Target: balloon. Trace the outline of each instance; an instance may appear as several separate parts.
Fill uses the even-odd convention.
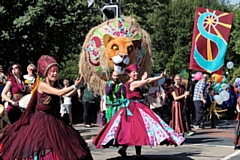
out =
[[[158,79],[158,86],[162,86],[160,85],[164,84],[165,80],[165,76],[163,79],[162,77],[159,81]]]
[[[217,103],[220,105],[224,102],[223,101],[221,98]]]
[[[226,83],[222,83],[220,87],[221,88],[227,89],[225,88],[228,86]]]
[[[222,78],[222,82],[225,83],[226,81],[227,80],[225,76],[223,74]]]
[[[200,72],[196,72],[194,76],[193,80],[197,80],[198,81],[202,79],[202,73]]]
[[[216,83],[221,83],[222,81],[222,76],[218,74],[213,74],[212,77],[212,81]]]
[[[221,84],[220,83],[216,83],[213,85],[214,91],[215,93],[219,93],[220,87],[221,89]]]
[[[221,91],[219,94],[219,95],[223,101],[227,101],[228,100],[230,96],[228,92],[224,90],[225,91]]]
[[[219,95],[214,95],[214,97],[213,97],[216,102],[218,99],[219,101],[220,97]]]
[[[219,84],[213,84],[213,88],[216,90],[219,86],[221,84],[217,83]]]
[[[229,61],[227,64],[227,68],[230,69],[232,69],[234,65],[233,62]]]
[[[225,90],[227,86],[227,84],[225,83],[221,83],[218,85],[218,89],[217,87],[216,92],[218,92],[225,91]]]
[[[222,97],[218,95],[214,95],[214,99],[217,103],[217,104],[221,105],[223,102],[222,98],[220,98]]]

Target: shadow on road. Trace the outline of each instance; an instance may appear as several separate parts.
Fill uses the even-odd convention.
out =
[[[206,134],[204,135],[208,134],[217,133],[221,133],[218,131],[204,131],[198,132],[196,131],[194,135],[202,135]]]
[[[184,153],[186,152],[178,154],[166,155],[143,155],[149,160],[193,160],[195,159],[189,157],[194,156],[201,154],[199,153]],[[136,156],[128,156],[127,158],[119,157],[111,158],[106,160],[135,160],[136,158]]]
[[[185,139],[185,143],[191,144],[200,143],[213,142],[217,142],[224,141],[218,138],[215,138],[211,137],[209,138],[190,138],[192,139],[188,138],[190,139]]]
[[[227,127],[225,126],[221,127],[223,126],[218,126],[217,130],[218,129],[234,129],[234,126],[231,126]]]

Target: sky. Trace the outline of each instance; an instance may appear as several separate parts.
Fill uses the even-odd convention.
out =
[[[240,2],[240,0],[230,0],[231,5],[232,4],[236,4]]]

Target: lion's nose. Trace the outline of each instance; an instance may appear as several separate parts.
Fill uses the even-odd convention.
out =
[[[126,54],[119,54],[119,56],[123,59],[127,58],[129,56]]]

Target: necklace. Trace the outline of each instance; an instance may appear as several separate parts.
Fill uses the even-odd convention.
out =
[[[18,80],[16,79],[16,81],[18,86],[22,92],[25,92],[26,89],[26,86],[24,85],[24,83],[22,83],[22,80],[21,80],[20,79]],[[20,86],[23,85],[23,88]],[[20,83],[19,82],[20,81]],[[19,85],[20,84],[20,85]]]

